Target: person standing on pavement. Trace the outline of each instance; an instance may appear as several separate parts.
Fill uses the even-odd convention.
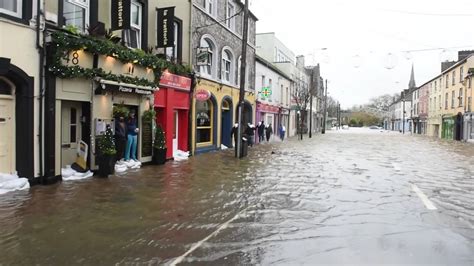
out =
[[[128,166],[132,167],[134,165],[139,164],[139,160],[138,162],[136,155],[137,151],[137,133],[139,132],[139,128],[137,126],[137,120],[135,116],[135,111],[131,110],[129,117],[126,124],[127,130],[127,143],[124,157],[126,162]]]
[[[115,141],[117,152],[116,159],[119,163],[123,163],[125,145],[127,140],[126,129],[126,125],[125,120],[123,116],[121,116],[115,119]]]
[[[270,139],[270,138],[273,133],[272,125],[271,123],[266,127],[265,131],[266,135],[266,139],[268,143]]]

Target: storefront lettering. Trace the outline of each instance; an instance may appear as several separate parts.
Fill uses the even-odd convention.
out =
[[[135,89],[135,93],[140,94],[146,95],[150,95],[151,93],[152,92],[148,90],[144,90],[136,88]]]
[[[160,80],[160,86],[177,89],[189,91],[191,86],[191,79],[189,78],[173,74],[168,72],[164,72],[161,77]]]
[[[129,93],[133,92],[133,89],[131,88],[120,86],[119,89],[120,92],[125,92]]]

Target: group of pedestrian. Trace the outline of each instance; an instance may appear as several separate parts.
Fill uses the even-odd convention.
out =
[[[256,133],[258,136],[258,142],[261,143],[265,141],[269,142],[273,133],[273,128],[271,123],[267,124],[266,125],[264,121],[260,121],[257,126],[250,123],[248,123],[243,132],[243,136],[246,139],[249,146],[252,147],[254,143],[255,135]],[[286,129],[283,125],[279,125],[278,132],[281,140],[283,141],[286,133]],[[231,131],[231,138],[233,137],[236,144],[237,138],[238,124],[236,123],[233,127]]]
[[[141,162],[137,160],[136,153],[137,155],[137,136],[139,129],[137,126],[137,119],[135,115],[135,111],[131,110],[126,120],[124,116],[117,117],[119,118],[115,120],[115,141],[117,152],[117,163],[133,168],[141,165]]]

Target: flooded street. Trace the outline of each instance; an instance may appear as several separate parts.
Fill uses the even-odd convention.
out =
[[[203,154],[182,162],[170,162],[163,166],[148,166],[124,176],[113,176],[108,179],[92,178],[84,181],[66,182],[50,186],[36,186],[27,191],[9,193],[0,197],[0,265],[75,265],[150,265],[175,263],[205,265],[276,265],[349,263],[356,264],[381,263],[415,264],[474,265],[474,145],[375,131],[351,129],[346,131],[332,132],[301,141],[294,139],[280,143],[257,145],[250,149],[248,158],[236,161],[232,150]]]

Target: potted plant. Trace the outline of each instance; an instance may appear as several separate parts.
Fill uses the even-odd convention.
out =
[[[153,148],[153,163],[159,165],[163,165],[166,161],[166,151],[167,153],[166,141],[163,129],[159,125],[156,127],[155,134],[155,138]]]
[[[156,113],[154,109],[150,109],[145,111],[144,112],[142,116],[142,122],[149,123],[151,123],[155,117],[156,115]]]
[[[113,108],[113,117],[115,118],[124,117],[124,118],[128,117],[129,112],[130,112],[128,108],[122,104],[118,104],[120,105],[115,105]]]
[[[117,151],[116,151],[112,129],[108,125],[106,130],[105,135],[101,136],[97,139],[97,155],[99,170],[98,174],[102,177],[107,177],[111,174],[114,174],[115,159]]]

